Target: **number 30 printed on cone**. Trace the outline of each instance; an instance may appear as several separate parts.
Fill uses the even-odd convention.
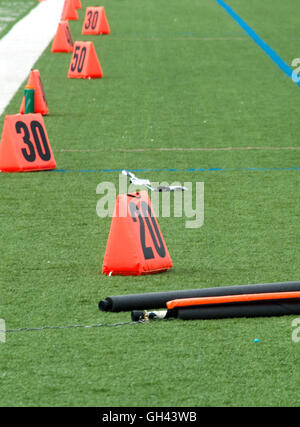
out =
[[[15,127],[17,133],[22,135],[23,142],[26,146],[26,148],[21,148],[22,155],[26,161],[30,162],[34,162],[38,155],[41,160],[45,161],[49,161],[51,159],[51,155],[49,146],[44,129],[40,122],[36,120],[32,120],[28,126],[24,121],[20,120],[16,122]]]
[[[110,27],[106,16],[104,6],[100,6],[98,7],[87,7],[86,10],[85,18],[83,23],[82,32],[83,35],[91,35],[110,34]]]

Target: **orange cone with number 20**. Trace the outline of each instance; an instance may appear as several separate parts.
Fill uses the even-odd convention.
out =
[[[115,209],[108,238],[102,269],[102,273],[108,275],[139,275],[166,271],[172,267],[172,262],[156,218],[146,191],[139,192],[141,193],[126,194],[122,194],[117,197]]]

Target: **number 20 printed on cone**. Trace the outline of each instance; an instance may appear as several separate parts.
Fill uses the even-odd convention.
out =
[[[109,275],[137,275],[153,273],[165,271],[172,267],[172,262],[156,218],[151,205],[151,202],[146,191],[139,192],[141,193],[125,194],[121,194],[117,198],[114,215],[112,221],[103,262],[102,273]]]

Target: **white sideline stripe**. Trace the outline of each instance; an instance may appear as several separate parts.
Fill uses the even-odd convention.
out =
[[[0,41],[0,115],[1,115],[23,82],[29,74],[35,63],[49,44],[56,33],[57,27],[61,16],[64,0],[47,0],[41,2],[22,19],[15,24],[12,28]]]

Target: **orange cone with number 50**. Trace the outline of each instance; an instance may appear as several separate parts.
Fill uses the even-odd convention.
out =
[[[101,78],[103,75],[102,69],[95,50],[93,43],[89,41],[88,42],[76,41],[74,45],[74,49],[69,68],[68,75],[69,78]]]

